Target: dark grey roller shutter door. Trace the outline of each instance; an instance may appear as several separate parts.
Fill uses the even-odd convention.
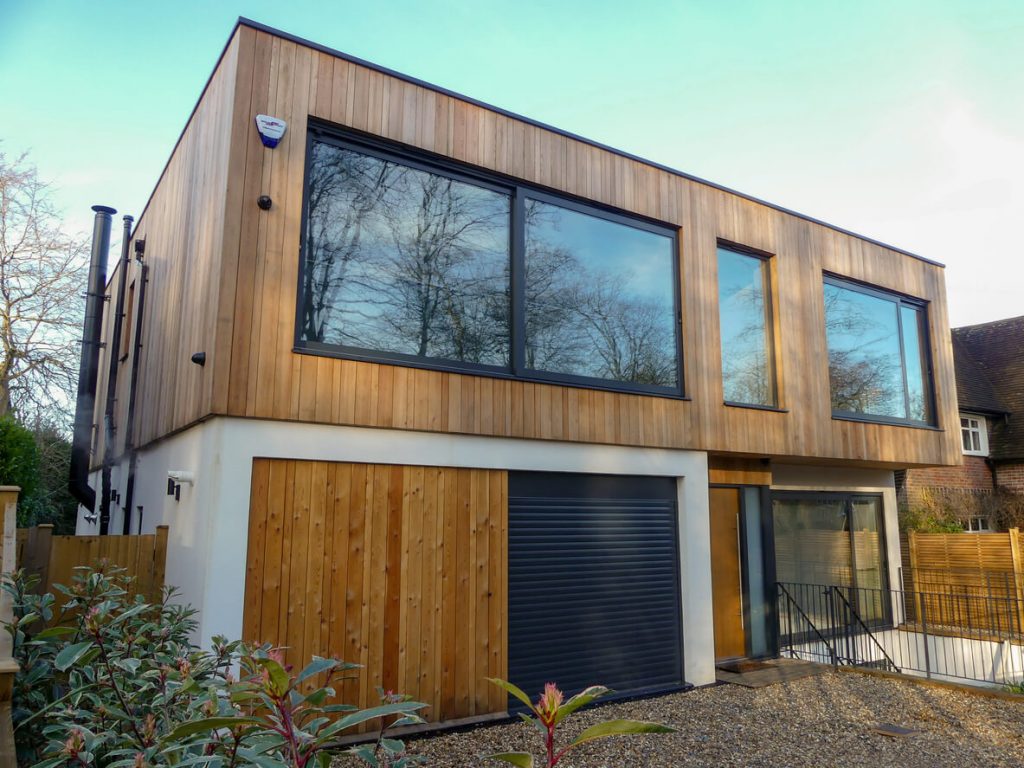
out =
[[[678,687],[683,685],[676,488],[674,479],[543,473],[513,473],[509,480],[509,676],[533,698],[550,681],[571,695],[590,684],[603,684],[622,694]]]

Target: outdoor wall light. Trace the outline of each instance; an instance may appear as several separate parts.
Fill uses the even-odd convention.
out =
[[[172,470],[168,472],[167,491],[167,496],[174,496],[176,501],[180,501],[181,484],[193,485],[195,480],[194,473],[188,471],[176,470]]]

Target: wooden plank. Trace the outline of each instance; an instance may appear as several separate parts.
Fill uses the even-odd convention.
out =
[[[287,621],[287,629],[283,639],[286,650],[286,660],[300,670],[306,660],[304,638],[307,603],[313,595],[307,580],[307,565],[310,559],[311,536],[310,531],[312,480],[312,462],[299,461],[291,464],[293,475],[291,514],[285,518],[291,523],[285,534],[289,549],[288,590],[281,593],[286,602],[282,607],[282,612]]]
[[[397,690],[399,686],[399,673],[402,637],[401,630],[403,609],[402,592],[404,585],[402,570],[404,528],[403,510],[407,509],[409,488],[405,485],[407,479],[404,467],[391,465],[388,472],[387,512],[387,533],[385,557],[386,567],[386,591],[383,615],[383,648],[381,686],[386,690]]]
[[[472,470],[461,469],[456,472],[457,492],[454,497],[455,531],[455,571],[453,581],[456,592],[454,615],[455,619],[454,656],[451,663],[454,668],[453,710],[464,716],[472,713],[472,694],[475,675],[475,603],[472,580],[475,572],[473,558],[475,543],[473,533]]]
[[[350,503],[348,507],[349,523],[348,577],[346,593],[346,619],[345,632],[346,660],[353,663],[365,663],[363,652],[364,610],[368,605],[364,598],[368,515],[367,506],[369,484],[373,481],[368,475],[368,465],[351,465]],[[365,684],[365,677],[361,673],[347,680],[344,686],[344,702],[355,702],[359,700],[360,686]]]
[[[310,469],[309,481],[308,540],[306,560],[306,579],[305,625],[302,647],[305,651],[296,669],[301,669],[313,655],[325,656],[328,650],[322,640],[322,629],[327,623],[325,616],[330,597],[329,591],[325,589],[324,576],[328,563],[326,541],[328,537],[326,523],[328,498],[333,499],[333,490],[328,476],[333,465],[322,462],[308,462]],[[310,685],[315,686],[317,680],[311,680]]]
[[[334,495],[329,508],[328,526],[332,539],[329,574],[331,579],[331,590],[329,628],[329,653],[336,658],[347,660],[346,635],[348,576],[348,567],[351,556],[351,549],[349,537],[350,525],[350,510],[352,487],[352,466],[348,464],[336,464],[334,468]]]

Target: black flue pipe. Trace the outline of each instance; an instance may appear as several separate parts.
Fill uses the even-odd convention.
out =
[[[96,507],[96,492],[88,485],[89,463],[102,331],[104,296],[106,280],[106,265],[109,248],[112,217],[117,210],[106,206],[98,205],[91,208],[95,212],[90,263],[86,294],[86,307],[85,311],[70,465],[69,491],[78,502],[92,513]]]
[[[108,374],[106,382],[106,401],[104,415],[104,452],[101,473],[101,489],[99,523],[101,536],[109,533],[110,519],[110,510],[112,498],[111,476],[115,458],[115,414],[117,399],[117,383],[120,360],[121,339],[124,326],[124,311],[130,263],[129,249],[131,237],[132,216],[126,214],[123,218],[123,229],[118,290],[112,324],[111,345],[108,351]]]

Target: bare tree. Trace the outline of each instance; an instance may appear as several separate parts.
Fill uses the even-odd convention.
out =
[[[84,239],[64,235],[48,184],[40,180],[36,169],[24,155],[11,159],[0,151],[0,417],[12,412],[27,424],[69,413],[77,373],[78,341],[81,324],[82,294],[86,281],[88,247]]]
[[[826,332],[829,338],[829,369],[832,407],[839,410],[906,417],[906,404],[904,400],[902,361],[899,356],[897,317],[870,312],[872,308],[848,299],[846,294],[838,290],[825,290]]]

